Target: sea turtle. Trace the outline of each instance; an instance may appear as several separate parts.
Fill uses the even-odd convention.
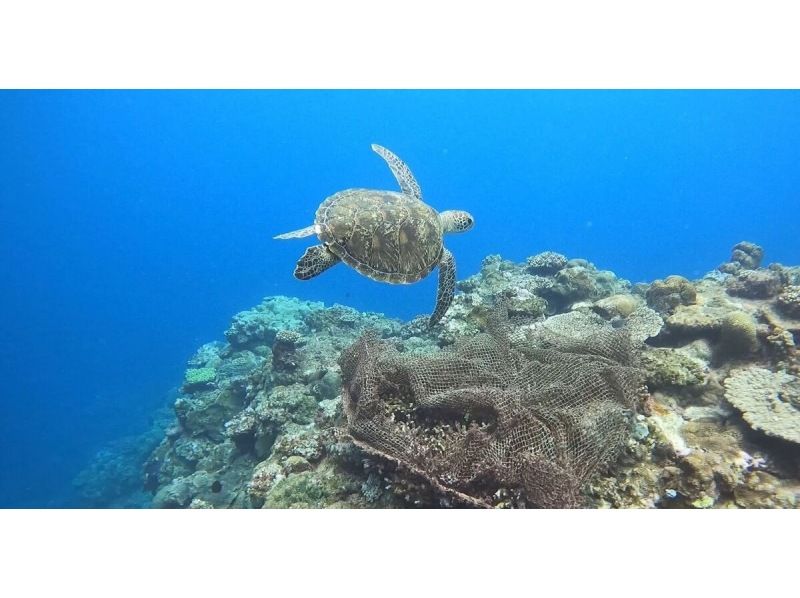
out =
[[[305,228],[276,236],[275,239],[290,239],[316,235],[322,243],[308,248],[297,263],[293,276],[301,280],[309,280],[341,261],[373,280],[398,284],[414,283],[425,277],[438,265],[439,275],[436,307],[429,320],[429,326],[435,325],[445,313],[453,298],[456,272],[454,256],[442,245],[443,233],[467,231],[473,227],[474,219],[468,212],[453,210],[439,213],[423,202],[420,188],[407,165],[388,149],[373,143],[372,149],[385,160],[398,182],[402,192],[357,188],[340,191],[325,199],[317,210],[314,224]]]

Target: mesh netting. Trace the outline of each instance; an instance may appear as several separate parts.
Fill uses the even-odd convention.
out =
[[[542,507],[578,506],[580,487],[598,468],[614,459],[628,438],[629,418],[644,377],[636,364],[637,353],[626,329],[615,329],[600,317],[572,312],[512,333],[497,317],[488,332],[466,339],[449,348],[430,355],[405,355],[368,332],[342,354],[343,400],[349,437],[367,452],[387,459],[426,479],[436,491],[474,506],[494,506],[498,489],[518,494],[523,504]]]

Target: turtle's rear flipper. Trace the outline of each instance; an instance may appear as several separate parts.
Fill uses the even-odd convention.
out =
[[[315,224],[301,229],[277,235],[272,238],[284,240],[287,239],[301,238],[305,237],[310,236],[316,233]]]
[[[320,274],[340,261],[339,258],[325,248],[324,245],[316,245],[308,248],[298,262],[294,271],[295,278],[302,280],[307,280]]]
[[[429,320],[429,327],[433,327],[443,316],[451,304],[454,295],[456,276],[455,260],[452,254],[445,247],[439,265],[439,273],[437,299],[435,310]]]

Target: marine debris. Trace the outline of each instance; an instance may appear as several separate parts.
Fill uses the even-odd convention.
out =
[[[486,332],[462,339],[453,346],[427,355],[403,353],[368,332],[343,353],[340,363],[344,383],[343,398],[347,434],[355,444],[377,458],[385,458],[426,481],[444,497],[472,506],[492,507],[503,505],[551,507],[568,507],[580,505],[580,487],[601,467],[608,465],[624,447],[629,433],[629,414],[638,400],[644,374],[637,361],[638,344],[626,328],[616,328],[598,315],[571,312],[525,328],[511,328],[498,312],[493,314]]]
[[[729,261],[696,281],[672,275],[654,282],[633,284],[584,260],[546,251],[518,264],[490,255],[475,275],[458,282],[455,298],[435,329],[422,317],[405,323],[376,314],[285,297],[268,297],[261,305],[236,315],[224,341],[204,344],[188,362],[184,384],[174,404],[174,418],[160,442],[140,466],[140,478],[156,507],[207,508],[465,507],[521,508],[526,507],[795,508],[800,498],[799,358],[800,312],[795,311],[800,268],[762,264],[764,251],[753,243],[739,243]]]

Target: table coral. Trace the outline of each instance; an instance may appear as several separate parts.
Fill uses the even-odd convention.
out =
[[[744,419],[753,429],[761,431],[768,435],[783,439],[800,445],[800,409],[785,397],[786,393],[797,390],[798,381],[796,377],[780,372],[773,372],[760,367],[750,366],[750,367],[734,370],[725,381],[725,398],[742,413]]]
[[[215,369],[207,367],[203,367],[201,368],[190,368],[186,370],[183,385],[183,390],[188,392],[196,389],[209,387],[213,385],[216,379],[217,373]]]

